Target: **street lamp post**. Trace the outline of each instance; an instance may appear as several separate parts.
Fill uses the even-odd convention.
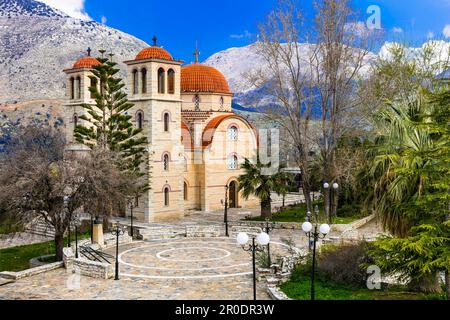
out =
[[[73,222],[73,223],[75,230],[75,258],[79,258],[78,245],[78,228],[81,224],[81,222],[77,215],[76,217],[75,215]]]
[[[328,195],[328,200],[329,206],[326,213],[328,216],[330,225],[332,222],[332,216],[336,216],[337,204],[334,204],[334,192],[336,192],[339,187],[339,184],[335,182],[331,186],[329,183],[325,182],[323,186],[325,190],[329,190]]]
[[[226,237],[229,237],[228,228],[228,192],[229,188],[227,184],[225,187],[225,194],[224,211],[224,215],[225,231]]]
[[[317,220],[314,225],[308,221],[303,223],[302,229],[308,236],[313,238],[313,254],[311,274],[311,290],[310,294],[311,296],[311,300],[315,300],[315,278],[316,256],[316,244],[319,239],[324,238],[330,231],[330,226],[327,224],[323,224],[319,227]]]
[[[126,231],[122,228],[121,228],[119,224],[116,224],[113,228],[112,232],[111,232],[115,237],[116,235],[116,252],[115,271],[115,279],[113,280],[119,280],[119,263],[118,259],[119,251],[119,236],[123,235],[125,232]]]
[[[237,236],[237,243],[242,246],[244,251],[252,252],[253,277],[253,299],[256,300],[256,252],[264,251],[263,246],[269,245],[270,240],[270,236],[266,233],[262,232],[256,237],[252,235],[252,243],[248,245],[249,237],[246,233],[239,233]]]
[[[130,235],[133,239],[134,234],[134,230],[133,221],[134,220],[133,213],[134,206],[133,201],[130,201],[130,210],[131,226]]]
[[[270,219],[268,218],[266,218],[265,233],[267,233],[269,235],[272,230],[274,230],[276,225],[275,222],[270,222]],[[267,249],[268,257],[269,267],[271,266],[271,262],[270,247],[270,243],[267,244]]]
[[[94,242],[93,239],[93,235],[94,223],[93,214],[90,214],[91,221],[90,222],[90,226],[91,240],[91,244],[95,243]]]
[[[70,197],[66,195],[66,196],[63,197],[64,207],[66,214],[69,215],[68,202],[69,204]],[[71,248],[71,219],[69,219],[68,230],[68,238],[67,247]]]

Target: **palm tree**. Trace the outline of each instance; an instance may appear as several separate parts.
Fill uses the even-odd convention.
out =
[[[245,159],[245,163],[240,167],[245,170],[245,173],[239,177],[239,191],[242,191],[243,198],[248,199],[250,195],[254,195],[260,199],[261,209],[261,216],[265,218],[272,218],[271,205],[271,192],[275,192],[279,194],[282,194],[286,192],[286,186],[289,180],[286,174],[279,171],[275,174],[271,175],[265,175],[263,172],[265,168],[270,168],[272,164],[262,164],[258,156],[256,164],[251,163],[249,159]]]
[[[369,150],[369,155],[372,160],[368,172],[374,188],[370,203],[372,208],[381,220],[385,228],[394,234],[405,238],[412,226],[416,225],[421,217],[420,210],[414,203],[424,194],[427,181],[427,168],[433,164],[426,155],[434,146],[428,129],[418,126],[416,122],[424,106],[422,99],[418,98],[415,102],[411,102],[406,105],[392,103],[376,114],[376,125],[378,133],[374,146]]]

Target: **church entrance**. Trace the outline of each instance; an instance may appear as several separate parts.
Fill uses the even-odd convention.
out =
[[[238,206],[238,186],[236,181],[232,181],[229,185],[229,208],[237,208]]]

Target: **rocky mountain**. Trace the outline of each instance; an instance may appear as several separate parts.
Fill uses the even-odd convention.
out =
[[[128,34],[92,21],[85,21],[73,18],[40,2],[32,0],[0,0],[0,103],[10,103],[44,99],[60,99],[64,97],[65,83],[63,69],[70,67],[80,57],[86,55],[86,49],[90,46],[95,54],[100,49],[112,50],[118,62],[132,58],[140,50],[148,45],[144,42]]]

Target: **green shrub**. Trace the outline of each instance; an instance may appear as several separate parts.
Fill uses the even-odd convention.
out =
[[[319,277],[325,280],[356,287],[365,287],[367,275],[364,265],[373,263],[372,258],[368,255],[369,244],[365,242],[361,242],[356,244],[352,244],[332,245],[323,247],[318,257],[317,266]]]

